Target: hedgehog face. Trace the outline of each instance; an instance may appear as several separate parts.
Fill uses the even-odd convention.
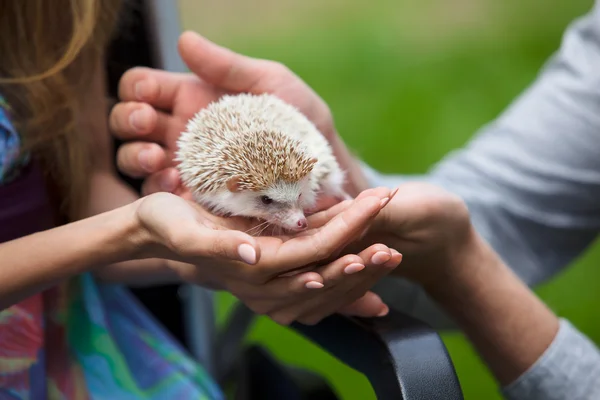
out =
[[[311,189],[309,176],[297,182],[291,182],[284,180],[279,180],[266,188],[255,190],[245,189],[222,192],[222,196],[227,196],[227,201],[222,201],[221,204],[228,204],[228,209],[222,205],[222,210],[235,215],[258,218],[289,231],[301,231],[307,229],[307,223],[304,211],[314,205],[315,194]]]
[[[257,215],[261,215],[261,218],[290,231],[304,231],[308,226],[304,211],[311,204],[310,199],[312,194],[309,189],[308,179],[304,179],[299,182],[278,181],[273,185],[263,190],[253,192],[252,197],[252,203]]]

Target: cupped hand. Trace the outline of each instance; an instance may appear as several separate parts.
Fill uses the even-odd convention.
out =
[[[397,266],[401,258],[399,254],[383,244],[376,244],[336,259],[337,253],[351,241],[358,240],[386,203],[390,193],[383,191],[365,196],[328,220],[300,236],[293,237],[251,236],[243,232],[250,223],[241,219],[218,218],[192,203],[172,194],[164,193],[153,194],[140,200],[135,213],[143,229],[139,258],[156,257],[171,260],[170,265],[183,280],[224,289],[234,294],[256,312],[268,314],[281,323],[288,323],[294,320],[312,323],[363,296],[374,282]],[[386,312],[386,306],[374,294],[368,294],[356,313],[363,316],[373,316]],[[316,289],[323,291],[315,296]]]
[[[398,187],[388,204],[374,220],[361,240],[351,244],[343,250],[350,253],[376,243],[382,243],[401,252],[404,256],[402,267],[396,270],[394,274],[405,277],[423,285],[441,282],[452,273],[472,247],[476,234],[471,224],[468,210],[463,200],[457,196],[431,184],[416,182],[409,182]],[[311,221],[314,227],[320,226],[331,218],[349,207],[351,203],[340,203],[320,214],[318,219]],[[372,195],[381,189],[370,189],[357,196],[357,200]]]
[[[146,178],[143,187],[144,194],[162,191],[172,192],[190,198],[189,193],[181,184],[177,170],[173,166],[173,156],[177,148],[176,143],[188,120],[198,111],[227,93],[270,93],[293,105],[313,122],[320,131],[330,139],[335,133],[331,113],[325,102],[307,85],[287,68],[280,63],[243,56],[213,43],[193,32],[185,32],[180,38],[178,45],[181,57],[193,73],[174,73],[147,68],[133,68],[124,74],[119,84],[120,102],[112,110],[110,116],[110,126],[114,135],[128,142],[120,147],[117,158],[119,169],[128,176]]]

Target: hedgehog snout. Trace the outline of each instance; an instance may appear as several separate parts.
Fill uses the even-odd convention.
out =
[[[281,226],[290,231],[300,232],[306,230],[308,227],[308,223],[306,218],[304,214],[300,209],[294,209],[296,210],[291,210],[283,215],[280,216],[280,220],[279,222]]]

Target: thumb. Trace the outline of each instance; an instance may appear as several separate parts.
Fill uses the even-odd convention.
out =
[[[354,302],[339,309],[338,313],[349,316],[368,317],[384,316],[388,313],[389,309],[378,295],[373,292],[369,291],[362,297]]]
[[[190,70],[206,82],[226,91],[241,92],[248,91],[259,81],[263,72],[264,61],[239,54],[218,45],[192,31],[186,31],[180,37],[178,43],[178,50],[183,60]]]
[[[237,261],[241,261],[247,264],[253,265],[259,261],[261,253],[260,248],[253,237],[240,231],[232,230],[204,229],[202,239],[198,242],[195,253],[202,257],[207,257]]]

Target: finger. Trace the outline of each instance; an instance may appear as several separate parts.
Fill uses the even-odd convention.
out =
[[[383,199],[386,197],[391,197],[390,190],[384,187],[380,187],[376,188],[368,189],[359,194],[355,200],[346,200],[338,203],[327,209],[316,213],[308,218],[308,222],[310,229],[320,228],[327,223],[337,215],[346,210],[353,204],[353,201],[358,201],[371,196],[375,196]]]
[[[355,202],[345,211],[339,214],[323,227],[310,235],[295,237],[282,243],[278,246],[269,245],[270,241],[272,245],[272,238],[257,238],[260,243],[264,243],[264,263],[259,267],[275,276],[280,274],[327,258],[350,238],[360,233],[367,224],[376,216],[380,209],[382,199],[373,196]]]
[[[232,282],[228,285],[227,290],[247,303],[252,302],[253,307],[259,310],[259,314],[265,314],[273,312],[295,301],[302,301],[300,297],[309,295],[323,288],[323,278],[317,272],[309,272],[290,277],[281,277],[262,284],[257,284],[244,279],[240,279],[240,272],[238,267],[237,271],[232,270],[228,273],[233,275]],[[241,268],[248,268],[244,266]]]
[[[307,311],[312,309],[331,296],[327,296],[323,297],[324,294],[331,292],[336,285],[348,278],[349,273],[347,272],[350,268],[352,273],[357,273],[364,269],[361,258],[355,255],[349,255],[331,263],[324,268],[319,270],[317,275],[321,277],[320,281],[322,284],[319,291],[314,291],[309,293],[305,291],[302,296],[284,296],[284,301],[280,302],[277,307],[272,307],[269,313],[270,317],[280,324],[287,325],[294,321]],[[277,278],[271,281],[276,282],[281,280],[290,279],[288,276],[283,278]],[[309,274],[316,274],[318,271],[301,274],[300,277]]]
[[[364,279],[364,277],[359,276],[367,264],[372,264],[372,259],[374,256],[381,265],[391,258],[391,250],[384,245],[378,244],[370,247],[362,252],[362,256],[356,255],[347,255],[332,262],[325,266],[320,268],[315,271],[322,277],[322,282],[325,290],[312,294],[299,298],[292,297],[286,302],[282,303],[281,307],[272,312],[270,316],[280,323],[282,322],[290,323],[303,316],[320,316],[327,315],[338,309],[342,305],[336,297],[343,293],[347,292],[349,287],[354,287],[357,281]],[[318,309],[323,309],[324,306],[328,311],[321,313]],[[332,301],[336,302],[335,305],[328,305]],[[340,291],[335,288],[339,286],[343,288]],[[354,299],[345,299],[349,302]],[[385,258],[381,259],[384,254]]]
[[[346,200],[324,210],[318,212],[312,215],[307,218],[309,229],[315,229],[320,228],[330,221],[336,216],[342,212],[348,209],[353,204],[353,200]]]
[[[120,146],[117,152],[117,166],[120,172],[130,177],[135,178],[145,177],[153,173],[166,169],[169,165],[165,149],[155,143],[147,142],[133,142],[127,143]]]
[[[389,307],[385,304],[379,296],[374,293],[369,291],[364,296],[352,303],[344,306],[337,310],[339,313],[350,316],[369,317],[379,317],[387,315],[389,311]],[[383,266],[394,268],[400,264],[403,256],[395,249],[391,249],[391,258]]]
[[[353,303],[360,298],[378,281],[384,276],[390,273],[398,265],[390,262],[392,258],[391,251],[387,246],[380,244],[376,244],[362,251],[359,255],[366,267],[361,273],[350,277],[331,291],[334,295],[326,302],[320,303],[313,303],[311,308],[299,318],[299,321],[309,324],[313,324],[330,315],[337,311],[346,305]],[[379,309],[374,308],[375,303],[373,301],[369,306],[370,315],[365,314],[366,310],[363,308],[363,316],[376,316],[384,312],[386,307],[382,302]],[[366,306],[359,303],[362,308]]]
[[[350,316],[367,317],[388,315],[389,308],[378,295],[373,292],[369,291],[359,299],[348,305],[344,306],[337,310],[338,313]]]
[[[173,116],[155,109],[150,105],[145,103],[131,102],[125,102],[114,105],[109,118],[109,127],[114,136],[124,141],[141,139],[165,145],[166,132],[172,131]]]
[[[179,172],[174,168],[167,168],[151,175],[143,182],[141,190],[143,195],[145,196],[153,193],[162,192],[176,193],[181,186]]]
[[[317,201],[316,205],[312,208],[305,211],[309,214],[313,214],[330,208],[343,201],[338,198],[330,196],[326,196],[328,197],[321,197],[317,199]]]
[[[240,261],[250,265],[254,265],[259,261],[261,253],[260,248],[252,236],[239,231],[231,230],[216,230],[194,224],[192,225],[181,225],[179,229],[180,234],[173,235],[174,247],[182,253],[191,257],[198,257],[202,259],[211,258],[234,261]]]
[[[137,137],[151,132],[155,128],[157,118],[156,111],[148,104],[128,101],[117,103],[111,110],[109,117],[109,126],[114,135],[121,139],[128,139]]]
[[[386,197],[392,197],[392,190],[389,189],[391,188],[385,187],[378,187],[374,188],[370,188],[363,191],[355,198],[355,200],[359,200],[363,198],[371,196],[375,196],[383,198]]]
[[[124,73],[119,83],[119,96],[122,101],[135,101],[147,103],[154,107],[167,111],[171,110],[182,83],[190,79],[189,74],[180,73],[176,73],[144,67],[135,67]]]
[[[236,92],[248,92],[263,78],[265,66],[269,65],[267,61],[256,59],[239,54],[220,46],[193,32],[188,31],[181,34],[178,44],[179,53],[189,69],[205,81],[220,88]]]

